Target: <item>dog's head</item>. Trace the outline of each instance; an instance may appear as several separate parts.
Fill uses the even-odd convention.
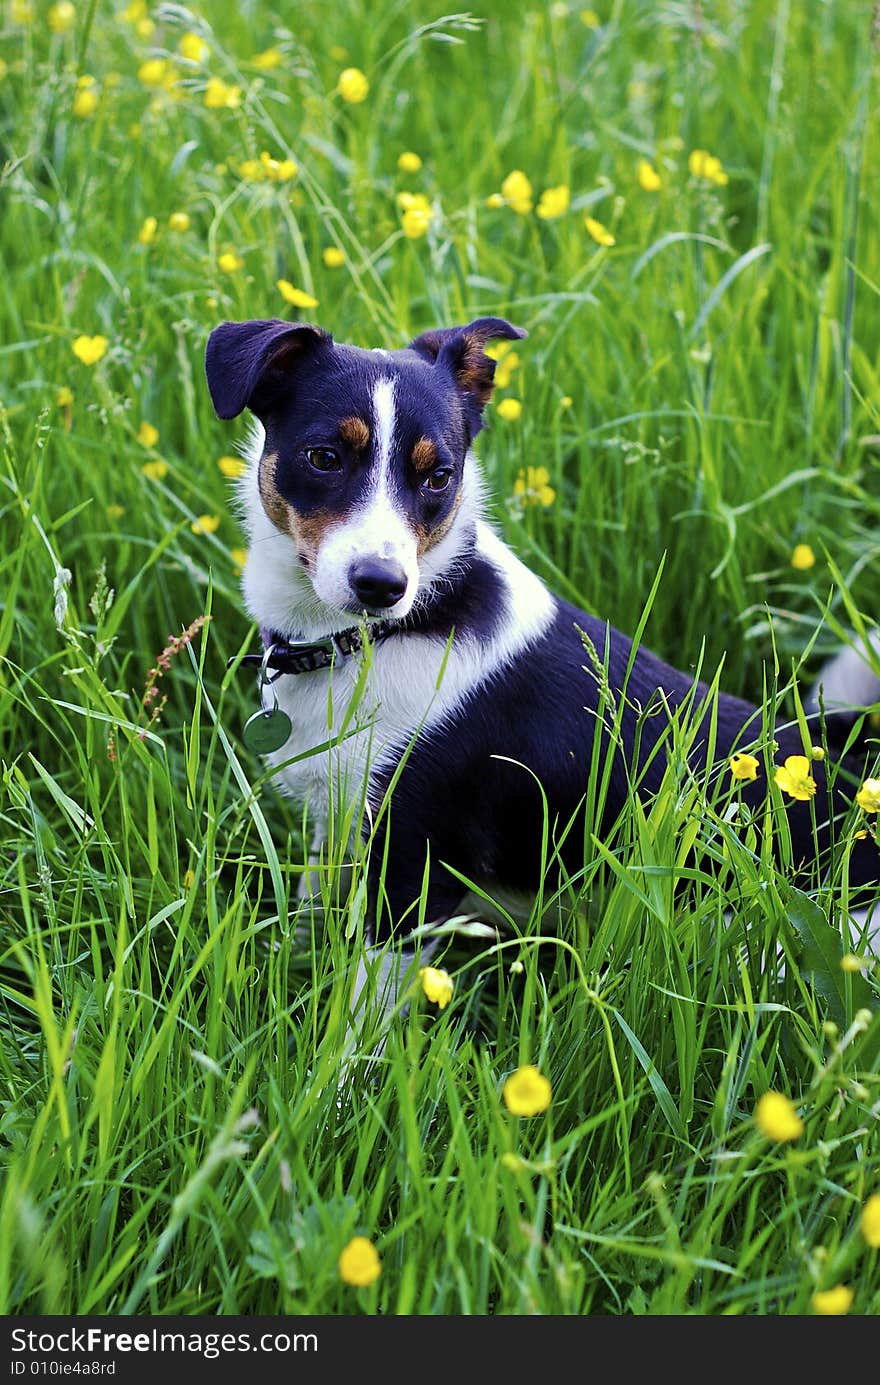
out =
[[[492,390],[495,363],[484,351],[489,340],[523,338],[527,333],[499,318],[482,318],[464,326],[426,332],[398,352],[372,351],[335,343],[330,335],[316,326],[272,320],[223,323],[211,333],[206,352],[207,379],[214,407],[221,418],[234,418],[248,407],[265,427],[265,449],[258,465],[261,503],[273,524],[291,539],[319,600],[335,610],[403,617],[410,611],[419,589],[424,559],[452,529],[461,500],[467,453]]]

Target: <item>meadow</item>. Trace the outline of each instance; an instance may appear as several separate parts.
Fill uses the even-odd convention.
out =
[[[529,919],[498,934],[478,920],[447,931],[438,959],[454,987],[442,1010],[414,982],[377,1055],[374,1010],[346,1059],[348,1003],[363,926],[363,860],[336,844],[318,871],[323,909],[305,936],[291,922],[308,825],[240,739],[256,701],[253,678],[226,661],[258,643],[237,590],[244,551],[233,495],[242,427],[215,420],[201,366],[207,334],[221,319],[278,316],[318,322],[342,341],[393,348],[422,330],[500,314],[530,331],[498,364],[498,386],[479,445],[497,527],[552,588],[661,653],[790,718],[825,655],[876,615],[880,601],[880,266],[876,18],[869,3],[776,0],[481,1],[470,13],[447,14],[432,0],[297,5],[4,0],[0,21],[0,527],[0,1179],[0,1311],[11,1314],[874,1314],[880,1309],[880,1023],[877,969],[848,913],[845,843],[833,870],[798,888],[733,816],[736,783],[708,798],[674,745],[662,793],[633,803],[609,839],[586,834],[583,872],[543,892]],[[545,1078],[531,1117],[509,1110],[507,1078],[530,1064]],[[854,804],[846,833],[875,832],[877,817]],[[774,786],[771,807],[783,836],[788,802]]]

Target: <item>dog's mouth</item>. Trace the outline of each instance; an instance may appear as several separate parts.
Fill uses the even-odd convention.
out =
[[[408,603],[403,599],[390,606],[370,606],[355,602],[348,604],[343,608],[345,612],[358,619],[384,620],[401,618],[408,613],[412,603]],[[398,610],[397,607],[406,607],[402,610]]]

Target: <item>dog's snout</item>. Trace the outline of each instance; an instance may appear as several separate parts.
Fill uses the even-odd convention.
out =
[[[350,567],[348,577],[350,587],[358,602],[368,609],[385,609],[394,605],[404,596],[407,586],[407,575],[398,564],[373,558],[359,559]]]

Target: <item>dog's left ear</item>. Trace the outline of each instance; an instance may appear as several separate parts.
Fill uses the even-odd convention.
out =
[[[488,341],[499,339],[515,340],[525,338],[529,333],[503,319],[490,317],[478,319],[464,326],[428,331],[415,338],[408,347],[436,366],[447,369],[465,397],[469,428],[472,437],[482,426],[482,412],[491,395],[496,362],[484,352]]]
[[[317,326],[273,319],[222,323],[211,332],[206,348],[205,367],[208,386],[216,413],[222,419],[233,419],[247,407],[260,418],[282,392],[291,388],[296,367],[305,353],[332,345],[332,336]]]

